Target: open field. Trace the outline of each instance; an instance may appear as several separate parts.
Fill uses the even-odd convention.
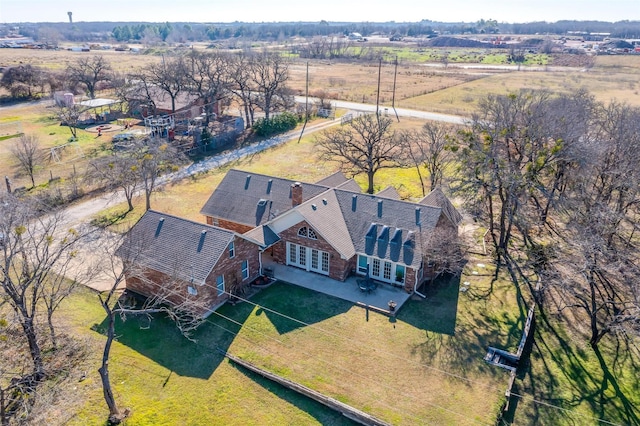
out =
[[[459,293],[457,280],[431,287],[428,300],[413,300],[403,308],[395,322],[340,301],[280,283],[258,294],[251,305],[226,306],[196,333],[197,343],[189,342],[162,318],[150,323],[133,320],[120,325],[111,365],[117,401],[133,409],[130,425],[167,424],[315,424],[346,425],[351,423],[313,403],[230,364],[214,351],[220,347],[280,374],[310,386],[396,424],[492,424],[503,397],[507,373],[481,361],[488,344],[513,351],[519,340],[523,311],[516,298],[516,288],[503,276],[491,286],[491,258],[472,258],[459,281],[470,281],[471,292]],[[598,417],[619,424],[639,424],[640,390],[637,379],[638,358],[623,349],[615,367],[607,371],[582,336],[559,317],[540,319],[531,358],[522,372],[515,391],[524,396],[515,403],[515,424],[598,424]],[[406,89],[397,106],[468,115],[476,107],[478,98],[488,93],[502,93],[524,87],[570,90],[586,86],[600,101],[615,99],[640,106],[637,78],[640,71],[639,57],[598,57],[595,66],[587,71],[493,72],[467,79],[445,75],[466,72],[447,68],[446,73],[423,74],[414,96]],[[63,329],[88,340],[92,350],[85,367],[89,378],[79,383],[75,375],[61,390],[71,403],[69,409],[54,407],[59,424],[100,424],[107,417],[96,371],[103,337],[99,332],[104,316],[94,294],[84,290],[69,300],[60,316]],[[313,182],[335,171],[335,164],[318,162],[312,135],[239,161],[229,166]],[[168,186],[154,196],[152,208],[201,222],[200,209],[227,169],[214,171]],[[377,81],[377,66],[334,64],[313,66],[312,86],[325,89],[323,81],[332,83],[344,93],[370,94]],[[64,143],[70,134],[38,106],[0,108],[1,121],[20,120],[25,132],[39,134],[47,146]],[[415,170],[387,170],[376,175],[377,190],[393,184],[405,198],[421,196]],[[0,175],[14,173],[8,154],[11,139],[0,141]],[[103,143],[93,135],[81,134],[82,151],[90,152]],[[300,90],[304,87],[304,65],[294,66],[292,86]],[[386,104],[390,103],[389,92],[394,70],[387,64],[383,70]],[[616,355],[614,344],[606,340],[601,355],[611,366]],[[289,315],[312,325],[293,324],[263,307]],[[70,171],[73,161],[52,172],[56,176]],[[142,212],[137,210],[125,218],[131,224]],[[401,126],[420,126],[419,121],[402,120]],[[49,179],[45,168],[38,179]],[[476,266],[481,262],[489,266],[480,270]],[[430,93],[430,88],[450,84]],[[452,377],[452,372],[469,380]]]
[[[106,152],[114,133],[104,132],[102,136],[77,128],[77,143],[69,144],[72,135],[68,127],[61,126],[49,99],[44,101],[32,102],[1,108],[0,125],[4,125],[8,129],[18,129],[25,134],[36,136],[40,143],[43,152],[43,160],[36,169],[35,178],[36,185],[46,186],[52,176],[64,179],[70,176],[75,168],[78,174],[84,174],[89,163],[92,159]],[[19,140],[19,136],[0,139],[0,176],[10,176],[14,188],[31,186],[29,177],[19,171],[17,161],[11,151],[12,147]],[[52,149],[57,148],[54,155]]]
[[[396,103],[399,107],[466,116],[477,109],[478,100],[490,94],[504,94],[522,89],[548,90],[556,93],[574,92],[580,89],[584,89],[591,93],[598,101],[607,103],[613,100],[635,106],[640,106],[640,57],[629,57],[637,61],[629,61],[632,66],[627,66],[620,69],[612,68],[605,63],[599,66],[599,56],[594,68],[583,71],[516,71],[488,76],[438,91],[402,100]]]
[[[146,64],[160,60],[159,56],[137,54],[130,52],[120,52],[112,50],[99,50],[88,52],[75,52],[64,50],[19,49],[6,49],[0,49],[0,66],[7,67],[18,66],[22,64],[28,64],[50,70],[55,71],[64,71],[67,65],[84,57],[90,57],[96,55],[101,55],[108,59],[112,66],[116,71],[125,72],[132,71]]]
[[[525,65],[521,71],[512,71],[489,64],[486,68],[461,68],[465,64],[451,63],[446,69],[440,62],[429,66],[421,59],[425,56],[402,58],[402,54],[413,50],[405,49],[385,50],[398,54],[400,58],[397,74],[391,61],[382,64],[380,80],[380,103],[390,107],[394,96],[394,74],[395,78],[395,104],[399,107],[467,116],[477,108],[478,100],[490,93],[502,94],[522,88],[574,91],[583,88],[587,89],[599,100],[606,102],[614,100],[640,106],[640,56],[597,56],[593,67],[586,69],[567,68],[563,71],[532,71]],[[377,95],[378,63],[350,63],[323,61],[309,61],[309,93],[323,91],[331,98],[360,102],[375,103]],[[68,63],[88,55],[103,54],[118,71],[130,71],[153,61],[160,61],[160,56],[110,51],[79,52],[20,49],[0,49],[0,66],[13,66],[26,63],[53,69],[63,69]],[[46,149],[67,143],[70,133],[67,128],[59,126],[46,104],[29,104],[0,108],[0,123],[17,123],[25,133],[37,135]],[[38,184],[46,183],[51,175],[65,178],[72,171],[74,162],[79,172],[87,162],[81,159],[70,161],[77,151],[67,149],[62,164],[46,164],[37,176]],[[13,139],[0,140],[0,175],[12,177],[15,187],[27,186],[29,180],[16,174],[15,163],[9,152]],[[306,62],[295,60],[291,66],[290,86],[299,94],[305,94]],[[94,135],[79,130],[80,142],[84,155],[100,150],[100,144],[109,140],[109,133],[97,141]],[[434,54],[426,51],[420,55]]]
[[[371,63],[353,63],[318,61],[309,61],[309,92],[312,96],[318,89],[324,91],[330,99],[376,104],[379,65],[377,62]],[[467,72],[428,68],[416,63],[401,63],[398,67],[396,78],[396,89],[395,98],[397,107],[400,101],[435,92],[484,77],[482,72]],[[395,66],[389,63],[384,63],[380,69],[380,103],[387,105],[392,105],[394,84]],[[305,93],[306,71],[306,64],[298,62],[292,65],[290,86],[302,95]]]

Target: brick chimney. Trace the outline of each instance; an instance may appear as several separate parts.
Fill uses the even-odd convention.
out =
[[[303,200],[303,190],[302,186],[300,182],[296,182],[291,185],[291,194],[292,206],[294,207],[301,204]]]

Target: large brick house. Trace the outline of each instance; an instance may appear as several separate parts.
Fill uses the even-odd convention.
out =
[[[434,248],[433,236],[456,235],[461,216],[443,193],[437,189],[417,203],[400,200],[396,190],[387,189],[376,195],[363,194],[355,182],[338,172],[314,184],[235,170],[230,170],[201,210],[208,224],[220,226],[240,233],[260,245],[261,260],[267,260],[321,274],[343,281],[352,274],[368,275],[376,280],[403,287],[411,293],[429,274],[430,256]]]
[[[201,210],[206,219],[206,225],[149,210],[128,234],[128,242],[118,250],[125,264],[136,265],[127,276],[126,288],[148,297],[161,297],[165,302],[204,314],[216,308],[240,287],[246,285],[263,272],[263,265],[272,262],[327,276],[342,282],[352,275],[362,275],[413,292],[429,276],[433,253],[444,236],[456,238],[461,216],[440,189],[435,190],[417,203],[400,200],[396,190],[387,189],[376,195],[363,194],[356,183],[339,172],[313,184],[232,169],[226,175]]]

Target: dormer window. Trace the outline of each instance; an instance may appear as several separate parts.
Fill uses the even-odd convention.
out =
[[[308,227],[303,227],[298,230],[298,236],[308,238],[313,240],[317,240],[317,238],[316,234],[314,230]]]

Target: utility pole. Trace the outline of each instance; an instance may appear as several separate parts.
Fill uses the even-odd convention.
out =
[[[380,57],[379,62],[378,82],[377,89],[376,108],[376,117],[379,122],[379,107],[380,89],[381,75],[381,71],[382,57],[381,59]]]
[[[395,107],[395,102],[396,84],[397,74],[398,62],[398,58],[396,55],[395,62],[394,80],[393,84],[392,103],[392,107],[396,116],[398,122],[400,122],[399,117],[397,111]]]
[[[306,65],[306,85],[305,106],[305,120],[298,141],[299,144],[300,142],[302,137],[308,121],[309,116],[308,107],[308,101],[309,79],[309,62],[307,62]]]

